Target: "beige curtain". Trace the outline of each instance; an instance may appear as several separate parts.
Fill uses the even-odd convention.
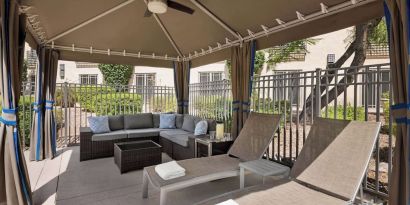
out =
[[[21,204],[32,204],[32,198],[30,185],[23,152],[21,149],[21,142],[17,127],[19,122],[17,114],[21,83],[20,78],[20,73],[23,63],[25,32],[25,16],[19,14],[19,9],[16,0],[2,0],[0,5],[1,13],[1,55],[1,69],[0,84],[2,103],[2,109],[0,129],[0,204],[14,205]]]
[[[410,106],[409,79],[410,81],[409,71],[410,67],[409,62],[409,9],[409,0],[386,0],[385,5],[386,23],[388,28],[390,48],[390,56],[394,102],[395,103],[392,107],[392,113],[398,125],[397,129],[393,160],[393,164],[392,177],[389,181],[389,204],[394,205],[404,205],[410,204],[409,195],[410,197],[410,169],[409,165],[410,155],[409,151],[410,147],[409,143],[410,133],[410,111],[409,113]]]
[[[44,149],[43,153],[45,158],[53,158],[56,153],[56,135],[57,135],[56,131],[57,127],[56,126],[56,122],[54,110],[54,103],[56,84],[57,70],[59,54],[58,52],[54,50],[46,49],[45,54],[45,79],[44,83],[45,87],[45,99],[44,122]]]
[[[37,50],[37,53],[39,62],[36,75],[35,94],[35,101],[33,104],[33,108],[34,112],[32,122],[32,126],[30,134],[30,161],[39,161],[45,159],[47,153],[45,152],[46,142],[44,139],[44,114],[43,110],[44,106],[44,94],[45,74],[47,69],[45,68],[46,60],[46,50],[43,46]]]
[[[188,114],[189,94],[189,90],[190,68],[190,61],[186,62],[174,62],[174,78],[175,90],[177,101],[177,113],[182,114]]]
[[[232,128],[231,132],[233,137],[237,137],[239,133],[247,119],[250,111],[250,100],[252,89],[252,82],[254,62],[255,50],[255,41],[250,41],[252,42],[247,42],[239,46],[233,47],[231,50],[231,81],[233,102],[233,115]]]

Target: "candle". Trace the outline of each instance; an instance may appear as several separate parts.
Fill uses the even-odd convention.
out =
[[[216,139],[222,139],[224,134],[224,126],[223,122],[217,122],[216,129]]]

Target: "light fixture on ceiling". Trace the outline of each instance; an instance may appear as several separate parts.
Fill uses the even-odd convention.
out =
[[[161,14],[166,12],[168,7],[167,2],[166,0],[151,0],[149,1],[148,2],[148,10],[153,13]]]

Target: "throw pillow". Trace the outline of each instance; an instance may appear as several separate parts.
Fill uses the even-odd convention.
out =
[[[176,126],[175,119],[176,118],[175,114],[160,114],[160,124],[159,128],[168,129],[173,129],[177,128],[174,126]]]
[[[208,126],[208,122],[206,120],[203,120],[199,121],[196,125],[194,135],[203,135],[207,134]]]
[[[183,130],[193,133],[195,129],[195,126],[194,117],[190,115],[184,115],[184,118],[182,128]]]
[[[92,116],[88,117],[89,126],[93,133],[99,134],[100,133],[106,133],[111,131],[109,127],[109,123],[108,116],[99,116],[91,117]]]

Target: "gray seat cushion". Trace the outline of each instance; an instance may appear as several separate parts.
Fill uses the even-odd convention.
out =
[[[154,114],[153,115],[153,127],[155,128],[159,128],[160,122],[160,114],[156,114],[158,113]]]
[[[152,113],[140,113],[142,114],[126,115],[124,117],[124,129],[136,129],[149,128],[153,128],[153,118]]]
[[[112,131],[107,133],[95,134],[93,134],[92,139],[92,141],[104,141],[108,140],[123,139],[127,138],[127,134],[125,130],[115,130],[117,131]]]
[[[184,117],[184,115],[180,114],[176,114],[176,127],[177,129],[181,129],[183,125]]]
[[[109,126],[111,131],[119,130],[123,130],[124,128],[124,116],[122,115],[117,115],[115,116],[110,116],[108,117],[109,121]]]
[[[182,146],[187,147],[188,145],[189,137],[194,135],[193,134],[193,133],[185,131],[186,130],[177,129],[175,130],[170,130],[162,131],[160,132],[160,136],[169,140],[173,142]]]
[[[150,137],[159,136],[159,133],[164,129],[154,128],[147,128],[145,129],[138,129],[126,130],[124,131],[128,134],[128,138],[135,138],[146,137]]]

